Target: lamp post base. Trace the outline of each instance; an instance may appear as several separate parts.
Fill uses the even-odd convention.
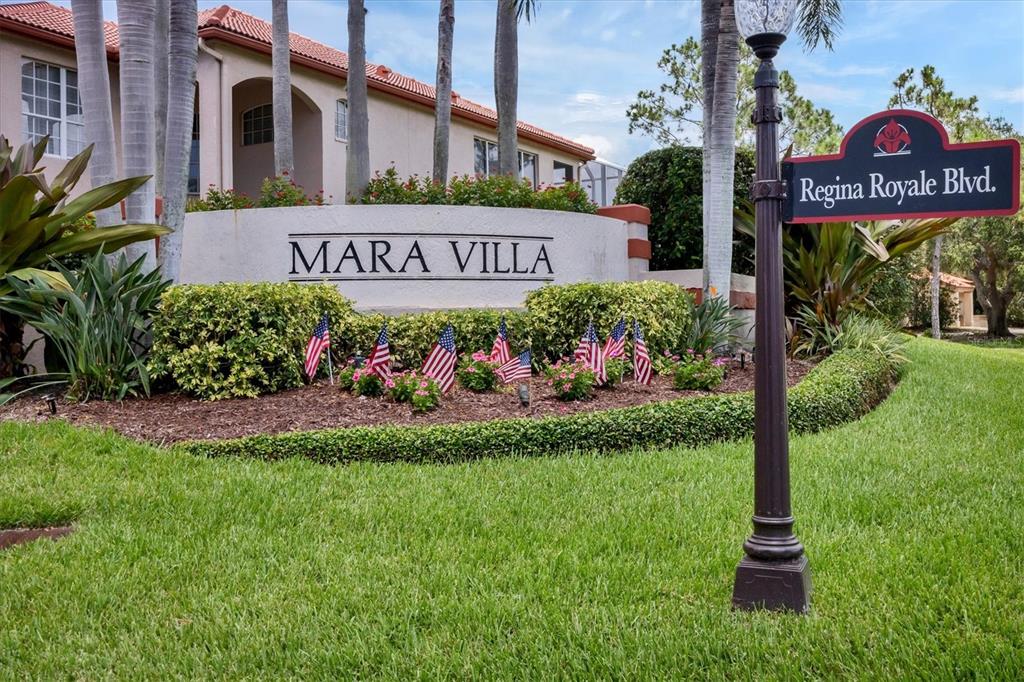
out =
[[[757,559],[746,556],[741,561],[737,569],[732,600],[734,608],[745,610],[759,610],[792,611],[798,613],[805,613],[809,610],[812,588],[810,567],[805,555],[793,560],[773,561]]]

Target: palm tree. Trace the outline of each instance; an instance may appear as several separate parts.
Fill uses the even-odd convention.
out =
[[[363,0],[348,0],[348,52],[349,66],[347,78],[348,116],[349,131],[348,135],[346,177],[346,195],[349,200],[357,200],[362,196],[369,181],[370,172],[368,126],[368,111],[365,46],[365,9]]]
[[[196,0],[175,0],[171,5],[169,19],[169,72],[168,77],[169,93],[166,114],[166,148],[163,156],[165,163],[164,173],[165,181],[162,223],[174,231],[161,240],[160,262],[165,278],[176,280],[179,276],[187,186],[188,166],[191,147],[198,48]]]
[[[736,26],[733,0],[702,0],[701,11],[702,84],[704,93],[703,121],[704,125],[703,212],[704,234],[704,294],[728,296],[731,284],[732,238],[732,193],[734,174],[735,124],[737,67],[739,62],[739,38]],[[840,0],[799,0],[798,32],[807,48],[812,50],[821,41],[830,49],[841,20]]]
[[[171,6],[170,0],[155,0],[155,13],[156,19],[153,29],[154,52],[153,61],[155,102],[154,106],[155,156],[155,173],[154,182],[156,196],[163,197],[165,193],[165,173],[164,158],[167,130],[169,59],[168,61],[169,43],[169,26]]]
[[[435,95],[435,122],[432,178],[435,183],[446,183],[448,173],[451,108],[453,35],[455,19],[455,0],[440,0],[438,31],[438,50]]]
[[[272,0],[272,58],[274,150],[275,175],[293,174],[294,166],[292,123],[289,33],[287,0]]]
[[[110,88],[101,0],[72,0],[72,12],[75,31],[75,48],[78,70],[79,92],[83,109],[86,141],[94,145],[89,167],[91,187],[99,187],[113,182],[117,176],[117,163]],[[120,210],[117,206],[97,211],[95,215],[98,227],[106,227],[121,223]]]
[[[518,69],[518,20],[524,13],[528,22],[536,11],[536,0],[498,0],[497,7],[494,64],[494,80],[495,96],[498,124],[498,159],[499,173],[503,175],[518,175],[517,123]]]
[[[156,0],[117,0],[117,12],[119,27],[120,47],[121,133],[123,169],[126,177],[149,176],[151,178],[125,199],[127,223],[153,223],[155,219],[155,200],[153,175],[155,171],[155,96],[153,63],[154,43],[153,27],[156,20]],[[147,268],[152,269],[155,265],[155,251],[152,241],[128,245],[125,250],[130,261],[145,256]]]

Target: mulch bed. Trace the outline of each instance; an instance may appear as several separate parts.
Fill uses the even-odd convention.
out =
[[[71,526],[61,526],[59,527],[29,528],[17,528],[0,530],[0,550],[6,549],[15,545],[29,542],[40,539],[47,538],[52,540],[56,540],[69,534],[75,529]]]
[[[199,401],[177,393],[156,395],[147,399],[129,399],[122,402],[92,401],[82,404],[59,400],[56,415],[52,415],[39,397],[24,398],[0,409],[0,420],[42,421],[61,418],[73,424],[109,427],[130,438],[160,444],[168,444],[185,440],[225,439],[251,435],[373,425],[421,425],[491,420],[501,418],[561,415],[623,407],[696,396],[742,392],[753,390],[754,374],[751,362],[741,369],[738,363],[732,363],[723,384],[711,392],[673,390],[670,378],[655,376],[651,386],[639,385],[628,379],[611,390],[597,390],[595,399],[583,402],[565,402],[558,400],[539,377],[533,379],[534,400],[531,407],[521,407],[514,387],[501,392],[477,394],[456,386],[436,410],[423,414],[413,414],[408,406],[379,398],[355,397],[324,381],[311,385],[253,399],[235,399],[216,401]],[[813,363],[790,360],[787,365],[788,384],[795,385],[813,367]]]

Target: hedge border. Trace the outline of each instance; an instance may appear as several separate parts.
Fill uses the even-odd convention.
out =
[[[540,418],[519,418],[425,426],[374,426],[255,436],[219,441],[191,441],[175,446],[181,451],[204,457],[249,457],[271,461],[300,456],[325,464],[373,462],[453,463],[498,456],[534,457],[579,452],[604,452],[642,448],[691,447],[751,437],[754,423],[754,394],[746,393],[690,398],[609,410]],[[868,349],[837,352],[818,365],[789,394],[789,421],[793,433],[814,432],[847,423],[865,414],[887,397],[899,375],[897,364]]]

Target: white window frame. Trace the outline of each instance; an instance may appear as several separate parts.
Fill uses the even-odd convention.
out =
[[[273,143],[273,132],[274,132],[272,103],[264,103],[249,108],[243,111],[241,115],[241,138],[240,142],[241,146],[253,146],[261,144]],[[266,108],[270,108],[271,114],[269,118],[264,114],[259,117],[259,121],[270,120],[269,139],[262,139],[259,141],[246,142],[246,117],[257,110]],[[262,137],[266,136],[266,131],[262,129],[260,131]],[[256,132],[254,129],[251,134],[255,136]],[[253,118],[254,124],[256,119],[254,113]]]
[[[38,80],[35,76],[35,65],[41,65],[58,69],[59,77],[59,117],[51,117],[48,112],[44,114],[24,111],[24,100],[22,100],[22,131],[25,141],[36,141],[35,133],[29,130],[28,122],[31,117],[57,123],[59,137],[55,151],[50,151],[48,144],[46,154],[63,158],[69,158],[81,152],[86,146],[84,138],[84,113],[82,123],[76,123],[69,120],[67,111],[68,103],[68,82],[67,73],[74,72],[77,76],[77,70],[60,65],[29,57],[23,57],[19,74],[20,91],[23,98],[26,94],[21,79],[25,77],[24,70],[25,65],[31,64],[33,73],[31,77],[33,82]],[[78,137],[82,147],[73,153],[69,148],[70,137],[69,133],[72,126],[80,128],[82,134]],[[81,98],[79,93],[77,107],[82,110]],[[79,86],[75,85],[75,90],[79,92]],[[31,96],[35,98],[34,91]],[[52,83],[47,79],[46,83]]]
[[[337,141],[346,142],[348,141],[348,101],[344,98],[339,98],[336,100],[335,121],[335,138]],[[344,125],[339,136],[339,114],[344,110]]]
[[[490,168],[489,157],[490,159],[489,148],[493,147],[497,148],[497,143],[487,139],[478,137],[474,137],[474,173],[478,175],[489,176],[497,174],[497,169]],[[533,177],[529,178],[524,178],[530,181],[535,190],[538,186],[539,164],[539,154],[518,149],[518,165],[520,178],[523,178],[522,170],[524,165],[523,161],[525,156],[533,157],[534,162],[533,167],[534,168]],[[477,143],[483,143],[485,152],[484,156],[485,172],[481,174],[476,168],[476,147]]]

